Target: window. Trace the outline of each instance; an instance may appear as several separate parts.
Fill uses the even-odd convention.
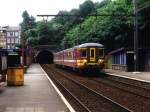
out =
[[[73,53],[71,52],[69,52],[69,57],[72,58],[73,57]]]
[[[10,32],[7,32],[7,36],[10,36]]]
[[[15,36],[17,37],[18,36],[18,32],[15,32]]]
[[[94,57],[94,49],[92,49],[91,52],[91,56],[89,57]]]
[[[7,48],[10,49],[10,45],[7,45]]]
[[[10,38],[7,38],[7,43],[10,43]]]
[[[13,32],[10,32],[10,36],[13,36]]]
[[[11,48],[15,48],[15,46],[16,45],[12,44]]]
[[[124,53],[118,53],[120,54],[115,54],[113,57],[113,64],[115,64],[126,65],[126,54]]]
[[[126,54],[124,54],[124,63],[126,66]]]
[[[11,38],[11,43],[14,43],[14,38]]]
[[[80,51],[80,56],[82,57],[86,57],[87,55],[87,50],[85,49]]]
[[[18,39],[19,40],[20,39],[16,38],[15,39],[15,43],[19,43]]]

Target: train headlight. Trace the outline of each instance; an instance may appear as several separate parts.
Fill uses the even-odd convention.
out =
[[[77,60],[77,65],[80,66],[84,66],[87,62],[87,60],[85,59],[81,60]]]
[[[104,60],[103,59],[99,59],[98,62],[99,64],[103,64],[104,62]]]
[[[84,58],[83,63],[87,63],[87,60],[85,59]]]

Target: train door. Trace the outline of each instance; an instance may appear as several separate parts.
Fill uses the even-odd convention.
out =
[[[90,48],[90,62],[95,62],[96,58],[96,51],[95,50],[97,49],[93,48]]]

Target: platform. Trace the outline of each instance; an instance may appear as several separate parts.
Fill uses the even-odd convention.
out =
[[[0,112],[70,112],[69,110],[58,94],[53,87],[45,75],[45,74],[41,68],[41,66],[37,64],[32,64],[25,75],[25,79],[24,86],[20,86],[10,87],[6,86],[4,90],[0,92]]]
[[[150,83],[150,72],[127,72],[118,70],[106,69],[104,71],[109,74],[112,75],[113,75],[117,76],[131,79],[136,80],[143,81],[141,82],[146,82]]]

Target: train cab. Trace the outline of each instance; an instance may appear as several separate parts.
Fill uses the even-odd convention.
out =
[[[84,43],[86,44],[82,44],[76,47],[77,49],[78,55],[77,64],[77,68],[93,68],[91,69],[96,68],[101,68],[101,70],[104,66],[104,48],[102,44],[94,43]]]

